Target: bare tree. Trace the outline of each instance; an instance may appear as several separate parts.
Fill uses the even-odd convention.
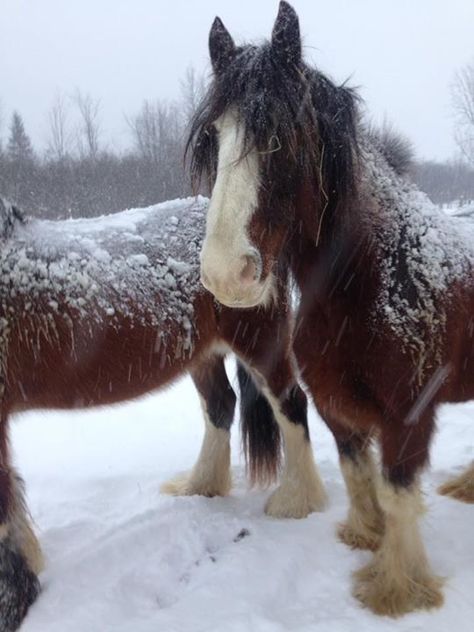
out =
[[[85,155],[93,159],[97,158],[99,152],[100,124],[99,116],[100,112],[100,101],[92,98],[90,94],[83,94],[78,88],[73,96],[73,100],[78,108],[81,119],[78,132],[78,149],[81,156]]]
[[[464,67],[456,73],[452,86],[452,98],[456,119],[455,139],[465,159],[474,165],[474,62]]]
[[[474,200],[474,169],[464,161],[458,160],[440,163],[432,161],[417,162],[412,173],[415,182],[422,190],[428,194],[432,201],[438,204],[452,203],[455,199],[460,206]]]
[[[182,132],[179,120],[179,112],[177,107],[161,101],[152,102],[145,100],[139,113],[133,117],[126,119],[131,130],[136,151],[141,157],[159,167],[169,159],[168,153],[170,149],[174,149],[177,145],[181,148]]]
[[[71,133],[68,127],[68,105],[62,94],[58,93],[55,98],[48,114],[49,128],[49,137],[47,147],[47,154],[54,160],[61,161],[66,157],[69,151],[71,140]]]
[[[99,101],[77,89],[74,95],[55,94],[47,113],[47,151],[37,156],[26,132],[21,116],[17,113],[3,125],[3,151],[0,155],[0,194],[13,199],[29,212],[43,217],[90,216],[136,206],[144,206],[191,193],[189,181],[183,162],[185,128],[188,118],[194,114],[203,94],[204,80],[190,67],[181,81],[181,98],[174,103],[161,100],[145,101],[127,120],[133,140],[133,149],[123,149],[119,152],[107,151],[101,134],[100,107]]]
[[[143,184],[147,195],[143,200],[150,203],[176,196],[185,194],[187,190],[183,165],[183,116],[179,107],[175,103],[170,104],[163,101],[150,102],[144,101],[141,110],[135,115],[126,119],[131,131],[134,145],[134,153],[140,164],[140,177],[144,178]]]
[[[126,119],[131,131],[136,152],[143,158],[155,164],[158,162],[160,140],[159,137],[159,127],[157,119],[157,111],[159,104],[155,105],[149,101],[145,100],[139,113],[132,117],[127,117]]]
[[[194,67],[189,66],[186,71],[184,78],[180,82],[183,108],[185,119],[186,125],[196,112],[197,108],[205,93],[205,82],[204,75],[196,73]]]

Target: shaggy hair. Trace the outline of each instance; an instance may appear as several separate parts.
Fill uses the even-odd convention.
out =
[[[383,155],[389,164],[399,176],[409,175],[412,171],[414,163],[414,152],[412,142],[400,133],[389,123],[384,123],[380,129],[370,124],[367,129],[367,136],[372,145]]]
[[[215,75],[206,96],[200,105],[192,121],[186,152],[191,155],[191,173],[194,187],[198,187],[203,175],[208,177],[211,187],[216,173],[218,148],[216,132],[213,124],[226,110],[233,109],[245,131],[244,155],[254,148],[271,162],[281,150],[284,159],[304,173],[316,177],[322,191],[331,192],[332,199],[337,198],[337,202],[348,199],[353,192],[358,151],[357,128],[357,97],[354,91],[344,85],[337,86],[321,73],[308,67],[303,61],[291,62],[276,55],[271,43],[266,42],[260,46],[247,45],[236,48],[235,53]]]

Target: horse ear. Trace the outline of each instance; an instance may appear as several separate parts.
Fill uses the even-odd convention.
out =
[[[286,64],[297,65],[301,60],[301,41],[298,16],[292,6],[283,0],[279,4],[279,11],[273,28],[271,41],[272,49],[275,55],[282,62]]]
[[[217,74],[221,73],[225,68],[235,53],[236,48],[233,40],[220,18],[216,17],[212,25],[209,36],[209,48],[211,61],[214,72]]]

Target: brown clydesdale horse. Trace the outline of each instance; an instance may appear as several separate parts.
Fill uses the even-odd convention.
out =
[[[306,398],[294,379],[290,333],[289,304],[284,276],[276,289],[278,307],[233,310],[219,306],[199,282],[199,252],[204,234],[206,199],[177,201],[96,219],[51,222],[25,218],[14,206],[0,200],[0,376],[1,398],[0,459],[0,631],[16,630],[39,590],[40,548],[28,519],[21,482],[11,464],[8,447],[8,417],[14,411],[36,408],[73,408],[109,404],[141,395],[166,384],[189,370],[200,394],[206,426],[203,445],[196,465],[186,478],[168,482],[163,489],[172,494],[226,495],[230,487],[229,433],[236,398],[226,376],[223,359],[226,348],[234,351],[257,380],[265,380],[270,407],[242,366],[239,370],[242,394],[242,413],[247,439],[252,480],[267,481],[275,475],[280,450],[274,416],[283,432],[286,458],[280,484],[268,501],[266,512],[274,516],[302,517],[324,505],[325,495],[312,459],[306,416]]]
[[[347,545],[375,550],[374,560],[355,574],[354,596],[375,612],[394,616],[420,608],[430,608],[442,605],[441,581],[431,570],[419,531],[418,520],[422,507],[418,476],[427,462],[437,406],[442,402],[460,402],[474,397],[474,268],[473,231],[446,218],[401,173],[403,167],[361,123],[353,90],[337,85],[303,61],[297,14],[283,1],[269,43],[238,47],[217,17],[210,32],[210,54],[215,77],[193,123],[189,145],[195,178],[205,174],[214,182],[201,258],[202,282],[224,306],[243,308],[278,303],[278,279],[282,269],[290,270],[299,291],[299,306],[295,321],[294,347],[303,378],[321,415],[334,434],[351,503],[347,521],[340,527],[339,536]],[[374,434],[381,442],[382,476],[373,462],[369,445]]]

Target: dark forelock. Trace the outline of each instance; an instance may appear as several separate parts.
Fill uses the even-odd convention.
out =
[[[354,179],[355,161],[357,154],[356,120],[357,98],[352,90],[344,86],[337,86],[321,73],[303,64],[283,64],[275,55],[269,42],[258,47],[250,45],[237,48],[227,67],[215,76],[192,122],[187,151],[191,156],[191,171],[194,184],[198,183],[204,174],[213,179],[217,162],[217,137],[212,123],[230,108],[234,109],[245,132],[245,153],[254,147],[259,151],[269,155],[280,148],[290,160],[296,160],[302,171],[322,178],[321,186],[328,192],[344,197],[351,193]]]

